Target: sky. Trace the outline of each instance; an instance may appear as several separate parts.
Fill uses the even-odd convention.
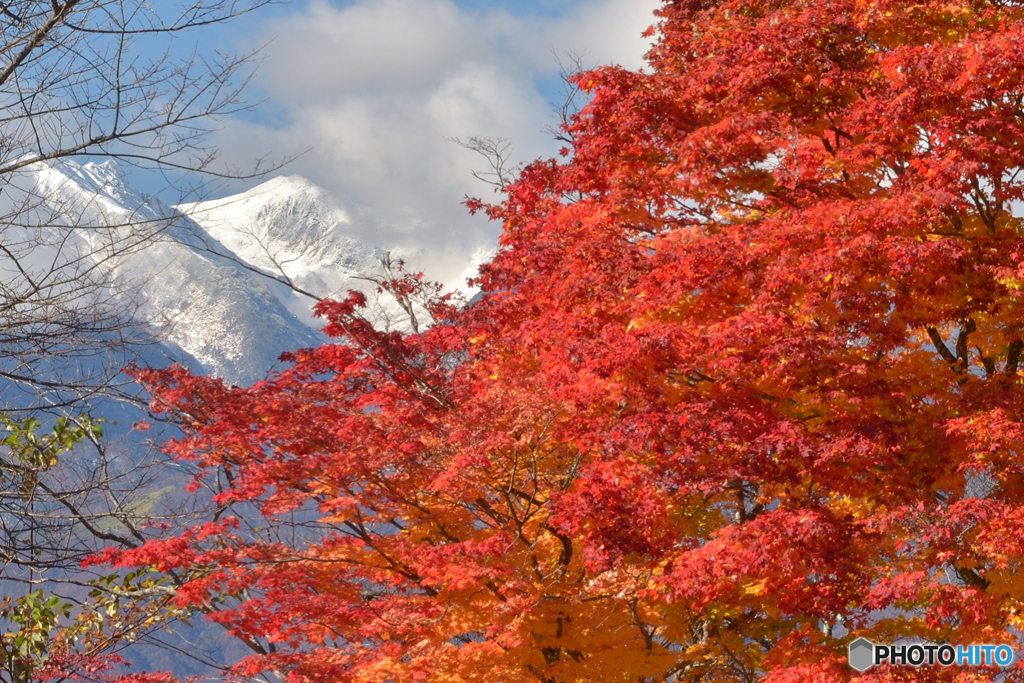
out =
[[[500,227],[479,216],[472,218],[461,204],[466,195],[497,200],[491,188],[471,176],[487,164],[450,140],[476,135],[508,139],[514,161],[554,155],[559,146],[544,129],[557,124],[552,111],[560,93],[559,62],[569,51],[584,55],[585,65],[617,64],[630,69],[640,69],[650,42],[640,34],[655,21],[656,0],[311,0],[276,6],[238,21],[217,37],[226,48],[242,51],[263,45],[263,61],[248,92],[251,99],[263,101],[254,112],[228,119],[212,138],[227,162],[246,169],[257,157],[296,158],[278,173],[303,175],[372,219],[357,221],[363,239],[406,256],[433,277],[447,282],[460,277],[473,257],[495,246]],[[220,194],[256,186],[257,180],[225,187]]]

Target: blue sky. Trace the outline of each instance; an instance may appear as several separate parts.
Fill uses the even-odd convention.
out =
[[[568,14],[578,7],[587,5],[589,0],[454,0],[453,4],[466,11],[486,11],[502,10],[512,15],[523,16],[561,17]],[[300,0],[292,0],[259,10],[263,17],[287,15],[294,12],[305,3]],[[358,0],[327,0],[329,5],[339,8],[358,4]]]
[[[364,238],[420,259],[420,264],[444,280],[458,277],[473,253],[493,247],[499,228],[467,215],[460,203],[467,194],[491,198],[490,188],[471,177],[480,160],[447,139],[474,135],[506,138],[514,145],[514,158],[523,161],[555,153],[557,146],[543,129],[555,123],[550,107],[557,94],[558,55],[571,51],[585,53],[588,64],[617,63],[631,69],[640,68],[648,43],[639,34],[652,23],[658,0],[301,0],[256,13],[220,32],[204,46],[245,50],[264,45],[264,59],[248,94],[265,102],[255,113],[226,120],[212,139],[223,151],[224,160],[244,169],[257,157],[300,157],[280,172],[303,175],[373,219],[362,221]],[[220,194],[249,188],[256,181],[221,188]]]

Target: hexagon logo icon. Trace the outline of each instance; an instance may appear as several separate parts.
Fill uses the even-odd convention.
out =
[[[872,642],[862,637],[851,642],[848,647],[848,660],[851,667],[861,673],[874,665],[874,646]]]

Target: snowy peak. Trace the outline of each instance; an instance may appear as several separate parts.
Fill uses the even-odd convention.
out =
[[[238,246],[242,251],[251,251],[254,259],[266,259],[274,248],[291,252],[306,252],[322,243],[332,232],[350,225],[349,213],[334,201],[320,188],[298,176],[274,178],[244,193],[220,199],[177,205],[177,209],[203,226],[214,237]]]
[[[249,263],[277,276],[281,276],[318,296],[336,295],[356,285],[354,278],[376,270],[380,250],[365,245],[353,236],[356,232],[352,212],[318,186],[298,176],[287,176],[273,179],[241,194],[221,199],[180,205],[176,208],[197,223],[215,240]]]
[[[79,165],[68,160],[57,163],[39,164],[34,170],[34,187],[31,192],[51,206],[65,212],[65,219],[74,219],[85,226],[110,225],[131,223],[138,224],[155,220],[167,220],[177,214],[162,202],[144,195],[131,186],[124,172],[115,161]]]

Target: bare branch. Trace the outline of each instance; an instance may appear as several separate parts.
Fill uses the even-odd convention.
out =
[[[488,169],[481,171],[471,171],[474,177],[502,191],[515,180],[519,167],[510,165],[510,159],[512,148],[512,144],[503,138],[473,136],[468,138],[447,138],[452,142],[483,157],[488,162]]]

